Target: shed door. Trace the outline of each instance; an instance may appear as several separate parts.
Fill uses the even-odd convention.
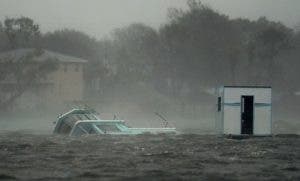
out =
[[[253,119],[254,101],[254,96],[242,96],[241,99],[241,134],[253,134]]]

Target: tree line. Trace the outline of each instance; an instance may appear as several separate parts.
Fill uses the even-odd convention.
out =
[[[255,20],[251,20],[243,18],[231,19],[227,16],[205,5],[197,0],[187,0],[188,9],[184,10],[180,9],[170,9],[168,13],[168,21],[157,30],[142,23],[136,23],[114,30],[108,38],[98,40],[80,31],[66,29],[45,33],[41,33],[38,25],[32,19],[25,17],[5,19],[0,25],[0,52],[21,48],[37,48],[46,49],[82,58],[89,60],[86,70],[85,78],[88,83],[100,81],[102,88],[101,94],[109,93],[118,86],[122,86],[123,90],[139,82],[146,84],[162,94],[171,97],[182,98],[192,101],[198,101],[199,95],[205,89],[222,85],[271,85],[279,91],[291,93],[298,90],[300,86],[297,79],[299,72],[300,32],[290,28],[279,22],[270,21],[265,16]],[[98,95],[98,90],[93,92],[93,85],[87,85],[90,89],[89,95]]]

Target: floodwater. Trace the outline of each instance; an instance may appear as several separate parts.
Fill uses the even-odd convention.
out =
[[[56,135],[34,134],[30,132],[12,131],[1,131],[0,136],[0,179],[7,180],[300,180],[300,136],[292,135],[243,139],[231,139],[209,135],[186,134],[174,135],[152,135],[124,136],[94,135],[76,138]]]

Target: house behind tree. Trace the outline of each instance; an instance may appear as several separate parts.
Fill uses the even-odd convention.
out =
[[[41,53],[37,56],[33,58],[35,63],[51,60],[55,60],[57,63],[57,68],[44,77],[45,78],[38,82],[34,86],[23,93],[15,102],[12,107],[14,109],[23,108],[30,109],[39,109],[52,107],[53,108],[64,107],[67,105],[77,104],[83,100],[84,84],[84,67],[87,62],[87,60],[47,50],[39,50]],[[38,50],[31,49],[19,49],[15,50],[9,51],[0,54],[0,60],[10,59],[17,65],[20,59],[30,53]],[[0,86],[3,88],[16,85],[18,81],[11,79],[0,80]]]

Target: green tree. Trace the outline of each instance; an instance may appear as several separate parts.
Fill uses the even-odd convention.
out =
[[[253,34],[249,37],[247,50],[250,66],[249,64],[251,70],[255,71],[255,76],[250,79],[257,79],[263,81],[258,83],[271,84],[274,79],[275,74],[279,75],[280,67],[276,63],[276,59],[283,51],[288,50],[292,48],[292,44],[291,40],[293,35],[293,31],[282,24],[269,21],[264,17],[257,19],[257,21],[253,23],[257,30],[251,33]]]
[[[4,28],[2,24],[2,22],[0,22],[0,52],[7,50],[9,47],[8,48],[9,44],[9,41],[7,36],[4,30]]]
[[[132,24],[120,29],[116,29],[113,33],[113,48],[114,50],[112,58],[115,63],[117,67],[117,71],[121,79],[127,78],[126,81],[144,81],[148,79],[153,69],[154,63],[158,60],[159,56],[159,49],[160,45],[159,42],[159,38],[157,32],[152,28],[143,24]]]
[[[180,94],[180,90],[187,86],[189,87],[192,100],[196,100],[195,98],[202,86],[214,86],[228,82],[234,82],[235,72],[234,70],[231,77],[231,70],[236,68],[239,58],[240,48],[239,33],[228,17],[219,13],[207,6],[201,3],[201,1],[190,0],[188,3],[188,9],[186,10],[174,9],[170,10],[169,17],[170,21],[160,29],[160,32],[165,52],[165,58],[169,63],[171,69],[172,84],[175,86],[170,89],[173,90],[177,89]]]
[[[12,49],[23,47],[32,47],[36,46],[36,44],[40,36],[40,34],[39,25],[34,23],[35,22],[31,19],[26,17],[22,17],[18,18],[6,18],[4,21],[4,26],[3,28],[9,42],[9,48]]]
[[[65,54],[87,59],[91,60],[97,59],[97,52],[99,48],[99,44],[98,43],[95,39],[84,33],[79,31],[67,29],[63,29],[65,30],[59,30],[45,34],[42,39],[41,42],[41,47],[45,49],[47,49]]]

